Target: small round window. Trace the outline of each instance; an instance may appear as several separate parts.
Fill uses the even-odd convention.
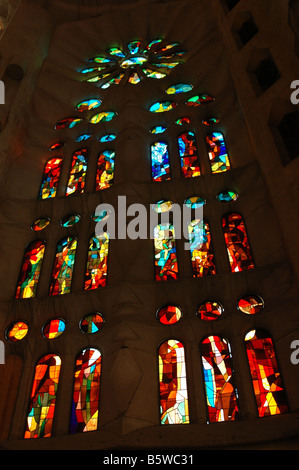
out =
[[[160,322],[161,323],[165,325],[171,325],[176,323],[181,319],[182,315],[181,309],[179,307],[172,305],[168,305],[159,309],[157,313],[157,317]]]
[[[99,313],[94,313],[86,315],[81,321],[80,324],[80,328],[82,332],[88,334],[92,334],[98,332],[103,326],[105,321],[103,316]]]
[[[21,340],[27,335],[28,331],[28,325],[27,323],[22,321],[18,321],[9,326],[6,331],[6,338],[11,342],[16,342]]]
[[[238,309],[242,312],[249,315],[258,313],[259,312],[264,308],[264,303],[262,299],[262,298],[257,295],[248,295],[239,299],[238,304]]]
[[[218,302],[212,301],[207,301],[198,308],[197,313],[198,317],[202,320],[207,321],[211,321],[216,320],[221,316],[223,312],[223,308]]]
[[[43,326],[42,331],[43,336],[47,339],[50,340],[54,339],[58,337],[65,331],[65,327],[66,327],[65,323],[62,319],[56,318],[50,321]]]

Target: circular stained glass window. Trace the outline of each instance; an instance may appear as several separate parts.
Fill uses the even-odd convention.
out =
[[[34,221],[30,228],[34,231],[40,231],[47,227],[50,223],[50,219],[46,217],[42,217],[44,218],[40,218]]]
[[[42,329],[42,333],[45,338],[49,340],[50,340],[54,339],[58,337],[65,331],[65,327],[66,327],[65,323],[62,319],[56,318],[54,319],[53,319],[47,323],[46,323]]]
[[[168,305],[159,309],[157,313],[157,317],[160,322],[161,323],[165,325],[170,325],[176,323],[181,319],[182,315],[181,309],[179,307],[172,305]]]
[[[18,321],[9,326],[6,331],[6,338],[11,342],[16,342],[21,340],[27,335],[28,331],[28,325],[27,323],[22,321]]]
[[[81,321],[80,324],[80,328],[82,332],[88,334],[92,334],[98,332],[103,326],[105,321],[103,317],[100,313],[94,313],[86,315]]]
[[[208,321],[212,321],[217,319],[221,316],[223,312],[223,308],[218,302],[212,301],[207,301],[198,308],[197,313],[197,314],[201,320]]]
[[[239,299],[238,304],[238,309],[242,312],[249,315],[258,313],[259,312],[264,308],[264,303],[262,299],[262,298],[257,295],[248,295]]]

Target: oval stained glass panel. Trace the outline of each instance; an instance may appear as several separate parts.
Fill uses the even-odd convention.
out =
[[[210,103],[210,102],[214,101],[214,98],[211,96],[207,94],[202,94],[200,95],[196,95],[187,100],[186,104],[189,106],[200,106],[206,103]]]
[[[50,219],[45,217],[44,218],[40,218],[35,221],[31,226],[31,229],[34,231],[40,231],[47,227],[50,223]]]
[[[153,210],[154,208],[155,212],[160,213],[168,212],[172,207],[172,201],[165,201],[163,200],[158,202],[153,205]]]
[[[88,334],[92,334],[98,332],[103,326],[105,321],[102,315],[98,313],[92,313],[94,314],[89,314],[84,317],[81,321],[80,324],[80,328],[82,332]]]
[[[162,102],[159,101],[152,104],[149,109],[151,111],[149,112],[157,113],[170,111],[176,107],[176,103],[170,101],[166,101]]]
[[[59,150],[66,145],[65,142],[58,142],[54,143],[54,144],[50,146],[49,151],[55,151]]]
[[[264,308],[264,303],[261,297],[257,295],[249,295],[242,297],[238,302],[238,309],[242,312],[249,315],[258,313],[259,312]]]
[[[204,205],[206,202],[204,198],[198,196],[194,196],[185,200],[184,202],[188,208],[195,209],[200,207]]]
[[[65,323],[62,319],[56,318],[57,319],[53,319],[44,325],[42,329],[42,334],[46,339],[50,340],[54,339],[58,337],[65,331],[65,327],[66,327]]]
[[[107,134],[105,135],[100,138],[99,137],[99,142],[104,143],[104,142],[108,142],[112,141],[116,139],[116,135],[114,134]]]
[[[160,322],[161,323],[165,325],[169,325],[177,323],[181,318],[182,317],[182,313],[180,308],[176,306],[172,305],[168,305],[159,309],[157,313],[157,317]]]
[[[153,134],[160,134],[166,131],[167,128],[164,126],[156,126],[154,127],[149,131]]]
[[[212,117],[208,118],[202,121],[202,122],[204,125],[209,126],[216,124],[220,122],[220,119],[216,117]]]
[[[218,302],[212,301],[207,301],[198,308],[197,313],[198,317],[202,320],[207,321],[212,321],[217,319],[221,316],[223,312],[223,308]]]
[[[170,87],[166,89],[166,94],[172,95],[173,94],[185,93],[190,91],[193,89],[192,85],[188,84],[175,84],[177,85],[170,86]]]
[[[11,342],[16,342],[21,340],[27,335],[28,331],[28,327],[27,323],[22,321],[18,321],[9,326],[6,331],[6,338]]]
[[[95,99],[88,99],[90,100],[83,101],[79,103],[76,107],[76,110],[81,111],[79,112],[87,111],[98,108],[101,104],[102,103],[101,100]]]
[[[90,121],[93,124],[97,124],[101,122],[108,122],[112,120],[117,114],[115,112],[111,111],[107,111],[107,112],[98,113],[91,118]]]
[[[181,117],[183,118],[179,118],[175,123],[178,125],[190,124],[191,123],[191,119],[187,117]]]
[[[67,216],[66,217],[62,219],[60,223],[62,227],[67,228],[72,226],[79,222],[81,218],[80,215],[76,214],[71,215]]]
[[[234,191],[223,191],[217,195],[217,200],[220,202],[229,202],[236,201],[238,198],[238,194]]]
[[[69,117],[67,118],[62,120],[57,123],[55,127],[56,130],[64,129],[68,128],[69,129],[74,127],[83,121],[83,119],[74,117]]]

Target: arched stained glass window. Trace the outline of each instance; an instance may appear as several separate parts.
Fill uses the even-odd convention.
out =
[[[98,426],[99,400],[100,385],[102,361],[101,353],[99,350],[91,348],[87,348],[80,353],[76,361],[75,368],[72,405],[71,415],[70,432],[73,433],[87,432],[96,430]]]
[[[89,246],[85,279],[85,283],[84,288],[86,290],[96,289],[99,287],[103,287],[106,285],[107,277],[107,262],[109,247],[109,235],[106,233],[104,233],[100,236],[94,236],[90,238],[89,242]]]
[[[56,158],[51,159],[47,161],[44,171],[43,177],[39,194],[39,199],[44,199],[51,198],[55,197],[57,193],[57,189],[61,171],[62,162],[62,158]]]
[[[74,194],[79,194],[84,191],[86,175],[87,167],[87,156],[88,152],[87,149],[83,149],[76,151],[73,155],[68,183],[66,191],[67,196]]]
[[[230,266],[232,272],[238,272],[255,268],[250,246],[244,221],[241,215],[237,213],[229,213],[222,218],[222,224],[224,235]]]
[[[15,297],[19,299],[22,298],[28,298],[35,297],[38,285],[43,260],[45,251],[45,242],[38,240],[30,243],[26,248],[20,274],[16,291]]]
[[[197,146],[194,133],[190,131],[181,134],[178,138],[178,142],[179,152],[181,163],[181,169],[183,177],[195,177],[200,176],[201,172]]]
[[[233,371],[231,361],[232,357],[229,343],[224,339],[217,336],[209,336],[202,341],[201,346],[201,352],[206,396],[206,400],[208,412],[208,422],[234,421],[238,416],[237,395],[233,381]]]
[[[155,262],[155,274],[156,280],[161,280],[165,281],[171,279],[178,279],[178,266],[176,250],[175,236],[174,229],[173,225],[167,223],[165,224],[160,224],[155,227],[154,234]]]
[[[151,154],[152,176],[152,180],[155,182],[161,182],[165,181],[170,180],[170,167],[168,145],[164,142],[156,142],[151,145]]]
[[[96,179],[96,190],[102,190],[110,187],[113,182],[114,176],[114,164],[115,154],[114,150],[105,150],[99,155],[97,164]]]
[[[160,414],[161,424],[184,424],[189,423],[189,412],[185,356],[185,352],[183,344],[177,340],[170,339],[162,343],[159,349],[159,371],[160,393]]]
[[[193,277],[201,277],[207,275],[212,275],[216,274],[216,268],[214,260],[214,256],[212,248],[210,230],[209,225],[207,221],[201,221],[197,219],[190,222],[188,226],[191,259],[192,267]]]
[[[77,240],[72,237],[67,237],[58,242],[57,248],[53,271],[49,295],[55,295],[66,294],[70,292],[71,288],[72,278],[76,252],[77,244]]]
[[[225,141],[223,134],[219,132],[212,132],[206,136],[206,141],[208,152],[211,168],[212,173],[217,173],[226,171],[230,170],[231,166]]]
[[[58,387],[61,364],[61,360],[59,356],[54,354],[48,354],[40,359],[36,365],[34,378],[32,387],[30,403],[26,429],[24,437],[28,439],[32,438],[49,437],[51,436]]]
[[[280,372],[279,371],[276,356],[272,339],[267,332],[260,330],[252,330],[245,335],[245,342],[250,371],[258,410],[259,417],[281,414],[288,412],[286,396]]]

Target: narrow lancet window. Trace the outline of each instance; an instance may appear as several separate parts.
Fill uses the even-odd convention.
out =
[[[228,153],[224,137],[222,133],[218,132],[212,132],[206,136],[206,141],[207,147],[211,168],[212,173],[217,173],[226,171],[230,170],[231,167]]]
[[[160,414],[161,424],[184,424],[189,423],[189,416],[188,397],[186,371],[185,352],[183,344],[177,340],[167,340],[159,347],[159,371],[160,393]]]
[[[38,240],[30,243],[27,247],[25,251],[24,257],[20,274],[16,291],[15,297],[19,299],[24,298],[28,298],[35,297],[37,290],[43,260],[45,251],[45,242]]]
[[[233,381],[233,371],[231,362],[232,358],[230,346],[226,340],[216,336],[209,336],[201,342],[201,353],[202,359],[208,415],[208,422],[214,422],[231,421],[235,420],[238,416],[237,396]]]
[[[202,277],[208,275],[212,275],[216,274],[216,269],[212,247],[211,241],[211,237],[209,225],[207,221],[201,221],[197,219],[190,222],[188,226],[189,239],[192,268],[193,277],[197,278]]]
[[[181,169],[183,177],[196,177],[201,175],[200,165],[198,151],[194,133],[190,131],[181,134],[178,138],[178,142],[179,152],[181,164]]]
[[[236,213],[232,213],[225,215],[222,219],[222,224],[224,235],[230,266],[232,272],[238,272],[255,268],[254,267],[254,263],[250,245],[244,221],[241,215]]]
[[[50,288],[50,295],[57,295],[70,293],[71,289],[72,280],[77,244],[77,240],[72,237],[67,237],[58,242]]]
[[[68,183],[66,191],[67,196],[84,192],[86,175],[87,167],[87,149],[83,149],[76,151],[73,155]]]
[[[43,177],[39,194],[39,199],[44,199],[51,198],[55,197],[57,193],[57,189],[61,171],[62,162],[62,158],[53,158],[48,160],[45,167]]]
[[[57,393],[61,366],[61,360],[59,356],[54,354],[48,354],[40,359],[36,365],[30,400],[29,412],[27,418],[26,430],[24,435],[25,439],[46,437],[50,437],[52,433],[52,427],[56,402]]]
[[[96,349],[91,348],[87,348],[80,353],[76,361],[74,379],[73,396],[72,403],[71,416],[70,431],[72,434],[97,430],[98,424],[99,400],[101,373],[102,361],[101,352]]]
[[[85,282],[84,289],[87,290],[97,289],[99,287],[103,287],[106,285],[107,277],[107,264],[109,245],[109,237],[107,233],[104,233],[100,236],[95,236],[91,237],[89,241],[89,245],[85,278]]]
[[[281,414],[288,412],[287,402],[284,387],[282,383],[282,378],[278,366],[272,338],[264,330],[252,330],[246,334],[245,339],[246,350],[248,359],[252,382],[258,410],[259,417]]]
[[[154,238],[155,260],[155,277],[157,281],[166,281],[170,279],[178,279],[178,266],[176,249],[175,234],[173,225],[167,223],[157,225],[154,230]]]

